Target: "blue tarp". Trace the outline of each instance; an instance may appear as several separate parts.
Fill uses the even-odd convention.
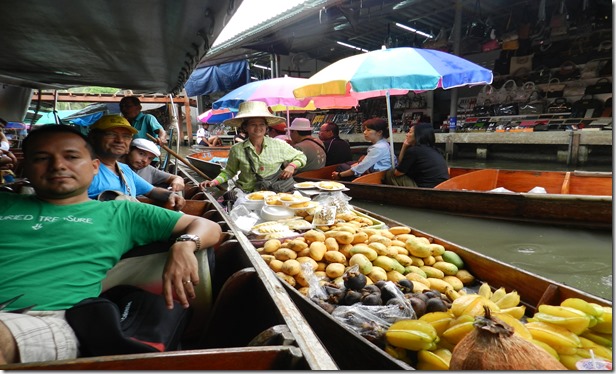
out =
[[[185,85],[185,89],[188,96],[196,96],[205,95],[216,92],[227,92],[242,86],[250,81],[250,72],[247,60],[240,60],[215,66],[211,66],[194,70]]]

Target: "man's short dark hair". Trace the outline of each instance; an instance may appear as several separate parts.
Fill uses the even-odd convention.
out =
[[[132,105],[141,105],[141,103],[138,97],[136,96],[125,96],[120,100],[120,104],[127,103],[131,104]]]
[[[28,158],[28,149],[30,145],[29,143],[35,138],[47,136],[51,134],[66,133],[70,133],[78,136],[82,138],[86,144],[86,148],[87,148],[92,158],[96,158],[96,155],[92,146],[88,139],[85,135],[81,133],[79,129],[74,126],[69,125],[53,124],[49,124],[38,127],[30,132],[24,139],[22,143],[22,148],[24,155],[24,157]]]
[[[339,137],[339,128],[337,124],[333,122],[327,122],[326,125],[326,129],[330,131],[332,131],[332,133],[334,136],[335,137]]]
[[[307,130],[303,131],[295,130],[300,136],[308,136],[312,134],[312,131],[311,130]]]

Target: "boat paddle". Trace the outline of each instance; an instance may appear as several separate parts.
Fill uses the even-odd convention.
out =
[[[181,161],[192,170],[198,174],[198,175],[207,180],[213,179],[209,177],[182,156],[178,154],[174,151],[165,145],[163,144],[159,144],[163,149]],[[156,138],[148,134],[147,135],[153,142],[158,143]],[[226,189],[220,185],[215,186],[222,191],[226,191]]]

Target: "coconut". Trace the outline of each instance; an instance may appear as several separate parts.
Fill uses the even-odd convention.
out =
[[[514,334],[514,329],[502,321],[490,315],[489,307],[485,307],[485,316],[476,317],[473,331],[467,334],[453,349],[449,370],[567,370],[564,366],[545,350]]]

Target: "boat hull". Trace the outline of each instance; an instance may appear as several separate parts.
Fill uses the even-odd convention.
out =
[[[220,172],[222,168],[221,163],[209,161],[213,158],[227,158],[229,153],[229,148],[216,148],[212,147],[200,152],[193,153],[187,156],[186,157],[192,165],[196,167],[205,174],[212,179],[216,177]]]
[[[582,194],[562,194],[550,193],[546,194],[528,193],[505,193],[451,189],[401,187],[381,184],[365,175],[352,182],[344,182],[349,189],[345,193],[355,199],[406,207],[435,210],[458,215],[492,219],[496,219],[597,229],[612,229],[612,196],[598,196]],[[298,181],[313,181],[327,179],[328,170],[320,175],[316,173],[301,173],[293,177]],[[456,178],[468,176],[476,172],[464,168],[462,173],[455,172]],[[453,177],[455,169],[451,168]]]
[[[229,218],[212,196],[208,194],[204,200],[192,200],[182,209],[184,213],[202,216],[220,224],[223,232],[223,239],[220,244],[197,253],[200,271],[207,265],[209,269],[208,277],[200,273],[200,283],[195,285],[197,298],[191,301],[193,312],[183,336],[181,350],[170,352],[113,355],[21,364],[0,365],[0,370],[277,370],[335,370],[339,368],[289,297],[281,287],[275,274],[267,268],[263,268],[261,259],[254,249],[239,241],[235,231],[228,226]],[[161,275],[170,243],[158,242],[131,250],[123,256],[123,264],[126,274],[116,268],[112,269],[103,283],[104,288],[112,287],[114,282],[126,284],[122,279],[134,279],[140,271],[146,274],[145,284],[135,284],[156,293],[161,293]],[[151,256],[158,256],[160,261],[154,260],[157,267],[143,266],[145,261],[152,266]]]

